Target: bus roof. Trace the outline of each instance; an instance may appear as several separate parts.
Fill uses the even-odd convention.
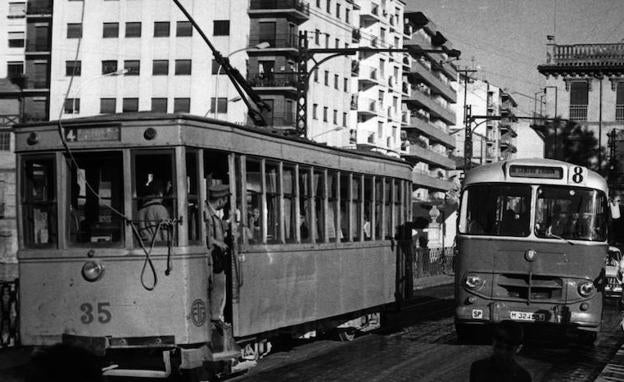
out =
[[[498,162],[478,167],[471,170],[467,173],[464,182],[464,187],[478,183],[511,183],[565,185],[591,188],[601,190],[607,192],[608,188],[606,180],[597,173],[584,167],[561,161],[549,159],[535,158],[517,159]]]
[[[158,145],[157,141],[162,138],[164,145],[184,144],[210,147],[216,141],[208,138],[202,145],[196,140],[188,140],[180,137],[185,135],[180,131],[192,129],[200,129],[213,137],[219,134],[221,146],[217,149],[236,151],[242,150],[251,155],[269,155],[265,149],[276,146],[273,152],[280,153],[284,151],[277,146],[291,147],[288,151],[307,155],[310,160],[315,153],[338,165],[340,158],[356,161],[397,166],[403,174],[399,177],[411,178],[411,166],[402,159],[390,157],[376,152],[337,148],[303,138],[284,135],[284,130],[246,126],[221,120],[194,115],[145,112],[134,112],[75,118],[58,121],[46,121],[27,124],[18,124],[13,127],[16,137],[16,153],[45,150],[50,151],[65,150],[58,134],[59,123],[66,129],[89,129],[117,127],[122,131],[116,141],[72,142],[71,149],[76,150],[93,148],[141,146],[146,145],[141,134],[128,134],[128,140],[123,132],[125,129],[167,126],[169,131],[167,135],[159,134],[157,139],[151,142],[151,146]],[[34,132],[39,135],[38,143],[33,146],[27,143],[29,135]],[[262,147],[258,147],[258,138],[267,143]],[[181,133],[174,133],[172,127],[177,128]],[[198,137],[189,133],[189,139]],[[332,156],[337,160],[329,160]],[[289,155],[294,158],[298,156]]]

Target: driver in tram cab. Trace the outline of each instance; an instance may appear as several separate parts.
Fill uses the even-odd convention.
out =
[[[553,213],[554,219],[550,225],[547,230],[547,235],[551,235],[562,236],[569,234],[569,220],[567,212],[562,211],[561,206],[555,205],[553,209]]]
[[[225,232],[224,223],[221,217],[223,209],[227,203],[230,193],[228,185],[220,184],[213,184],[208,189],[209,195],[207,203],[207,208],[208,216],[205,218],[207,231],[207,245],[212,261],[212,273],[209,285],[209,292],[211,315],[211,319],[218,327],[222,327],[224,323],[224,310],[226,299],[226,279],[225,268],[227,263],[226,258],[229,248],[225,241]]]
[[[155,236],[156,242],[163,242],[168,240],[168,230],[166,226],[159,223],[171,219],[167,209],[163,204],[164,186],[160,180],[154,178],[146,187],[143,205],[139,211],[137,216],[139,232],[144,243],[149,245]]]

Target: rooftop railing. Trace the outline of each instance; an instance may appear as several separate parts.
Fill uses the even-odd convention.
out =
[[[552,46],[552,57],[547,60],[547,64],[564,65],[568,64],[577,65],[586,65],[610,63],[617,63],[624,64],[624,43],[611,43],[609,44],[586,44],[556,45]]]
[[[309,4],[306,2],[298,0],[250,0],[250,9],[253,10],[276,9],[295,9],[302,12],[307,15],[310,13],[309,8]]]

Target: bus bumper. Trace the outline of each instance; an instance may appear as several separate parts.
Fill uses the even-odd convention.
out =
[[[456,321],[460,323],[479,325],[508,320],[527,323],[546,324],[555,324],[559,325],[572,326],[580,330],[591,331],[595,331],[599,330],[601,319],[601,311],[592,311],[590,301],[585,301],[589,306],[588,310],[582,311],[579,303],[567,305],[556,305],[544,303],[534,303],[530,306],[523,304],[504,302],[497,301],[486,305],[477,304],[460,306],[456,307]]]

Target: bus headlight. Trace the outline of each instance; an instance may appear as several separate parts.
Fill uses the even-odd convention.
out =
[[[87,261],[82,268],[82,275],[85,280],[89,282],[94,282],[100,279],[104,272],[104,267],[100,263],[93,261]]]
[[[470,289],[475,289],[473,290],[479,289],[484,285],[485,281],[480,277],[476,275],[472,274],[468,274],[466,277],[465,282],[465,286],[469,288]]]
[[[579,294],[583,297],[587,297],[591,295],[595,291],[595,287],[593,283],[589,281],[581,281],[578,286],[578,290]]]

